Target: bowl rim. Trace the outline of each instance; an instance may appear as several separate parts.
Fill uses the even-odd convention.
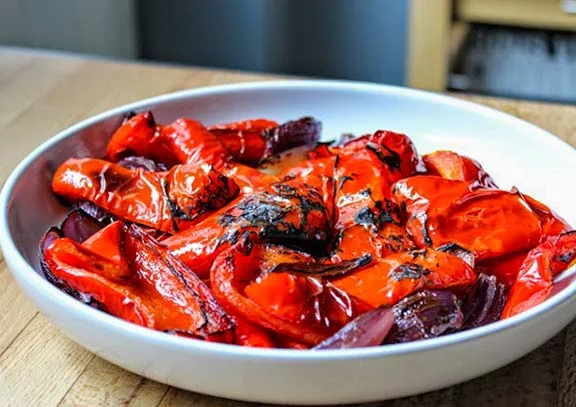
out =
[[[485,116],[487,120],[497,120],[507,125],[524,128],[528,132],[548,143],[556,144],[556,148],[572,148],[569,144],[538,126],[493,108],[450,96],[422,90],[365,82],[338,80],[312,80],[288,79],[257,82],[249,82],[194,88],[163,94],[122,105],[87,118],[61,131],[38,146],[13,169],[0,193],[0,246],[12,274],[26,280],[50,296],[52,301],[67,309],[77,317],[91,323],[108,325],[111,329],[119,330],[135,339],[151,342],[156,346],[172,347],[181,351],[215,353],[232,357],[265,360],[281,360],[295,362],[312,362],[336,360],[379,358],[427,351],[472,341],[525,324],[566,303],[576,292],[576,281],[572,281],[568,286],[542,303],[518,315],[480,327],[444,336],[413,342],[372,347],[315,351],[306,350],[253,348],[180,337],[140,326],[95,309],[76,300],[55,287],[41,276],[19,251],[12,237],[8,223],[8,207],[14,188],[22,173],[49,148],[74,135],[79,131],[99,122],[130,111],[145,109],[150,105],[159,105],[185,99],[251,91],[313,90],[348,91],[382,93],[446,105]],[[563,273],[574,274],[576,265]]]

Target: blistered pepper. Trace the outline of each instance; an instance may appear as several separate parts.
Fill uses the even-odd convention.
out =
[[[504,310],[502,314],[502,319],[509,318],[541,303],[548,298],[553,286],[553,278],[576,263],[576,230],[552,237],[548,237],[545,241],[529,252],[521,266],[516,279],[508,296]]]
[[[397,203],[406,209],[408,217],[407,230],[419,247],[437,247],[453,242],[475,253],[477,261],[501,256],[537,246],[543,232],[540,219],[527,203],[522,195],[518,193],[499,190],[478,188],[475,182],[450,180],[435,176],[415,176],[397,182],[394,186],[394,195]]]
[[[300,323],[269,311],[244,294],[244,289],[246,285],[255,280],[265,271],[266,256],[273,256],[274,250],[270,247],[262,247],[256,246],[248,253],[245,248],[236,246],[221,253],[215,260],[211,269],[211,286],[215,296],[226,309],[234,309],[234,313],[257,325],[275,333],[312,345],[317,344],[330,335],[330,330],[321,325]]]
[[[117,222],[112,224],[90,239],[83,245],[68,238],[59,238],[44,250],[44,258],[54,276],[66,282],[71,288],[92,297],[103,306],[106,311],[128,321],[157,330],[186,332],[191,335],[204,337],[223,333],[232,328],[232,321],[216,301],[208,288],[188,269],[150,236],[134,225],[121,224]],[[103,249],[111,244],[109,238],[121,234],[120,238],[112,240],[120,244],[120,248],[112,247],[111,252],[95,253],[94,249]],[[119,252],[122,256],[121,260],[116,258]]]
[[[441,251],[429,249],[393,253],[386,257],[377,259],[349,274],[333,281],[334,285],[349,294],[375,307],[386,305],[393,305],[410,294],[423,289],[435,290],[451,288],[457,289],[473,284],[476,280],[476,274],[472,266],[457,256]]]
[[[331,235],[331,224],[330,213],[320,193],[313,187],[298,180],[291,180],[285,182],[268,185],[265,189],[239,197],[230,204],[197,223],[192,227],[167,239],[162,242],[180,259],[199,275],[206,276],[215,257],[222,251],[239,242],[278,242],[295,247],[303,247],[311,251],[319,251],[325,248]]]
[[[223,206],[238,194],[238,187],[234,182],[209,166],[192,167],[176,165],[167,172],[151,172],[140,169],[129,169],[103,160],[86,158],[87,159],[69,159],[58,168],[53,178],[52,187],[55,193],[71,201],[87,200],[97,205],[116,217],[152,227],[165,232],[174,232],[188,228],[197,217],[205,213]]]

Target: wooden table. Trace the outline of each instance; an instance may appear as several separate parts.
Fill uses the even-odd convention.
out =
[[[39,144],[60,130],[80,120],[115,106],[151,96],[182,89],[233,82],[268,80],[270,76],[212,70],[155,65],[113,62],[49,53],[0,48],[0,137],[3,147],[0,151],[0,179],[4,181],[14,166]],[[174,389],[127,372],[97,357],[65,337],[39,313],[18,288],[2,259],[0,266],[0,407],[55,406],[223,406],[244,406],[248,404],[218,399]],[[386,406],[514,406],[561,407],[576,406],[576,322],[537,350],[511,365],[478,379],[450,388],[416,397],[381,403]],[[470,96],[466,98],[498,108],[535,123],[576,145],[576,107],[491,99]]]

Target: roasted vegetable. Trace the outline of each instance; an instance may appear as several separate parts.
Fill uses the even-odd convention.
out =
[[[460,155],[451,151],[438,151],[424,155],[422,157],[428,173],[431,175],[437,175],[445,179],[459,181],[471,181],[476,183],[481,186],[488,188],[498,188],[495,182],[491,177],[482,167],[478,162],[468,157]]]
[[[315,146],[319,139],[322,127],[320,122],[311,117],[305,117],[298,120],[286,122],[280,125],[276,122],[260,119],[215,126],[209,128],[210,132],[216,136],[227,152],[238,162],[256,166],[261,164],[278,154],[296,147],[305,146]]]
[[[388,334],[394,323],[394,314],[391,307],[378,307],[359,316],[350,322],[335,334],[314,347],[313,350],[332,349],[343,349],[359,347],[377,346],[382,344]]]
[[[187,228],[194,219],[208,211],[222,207],[237,195],[238,187],[233,181],[208,166],[194,167],[176,165],[169,172],[161,173],[145,171],[141,169],[129,169],[103,160],[93,159],[69,159],[59,167],[53,179],[52,187],[57,194],[71,201],[87,200],[101,207],[114,216],[158,229],[167,232],[173,232]]]
[[[121,318],[149,328],[161,330],[175,330],[202,337],[222,333],[232,328],[232,321],[216,302],[208,288],[188,269],[147,234],[134,225],[120,224],[119,222],[108,225],[107,230],[115,229],[115,234],[121,234],[116,241],[122,247],[114,247],[112,252],[96,253],[94,249],[110,245],[109,235],[102,230],[99,236],[103,243],[94,238],[88,245],[82,245],[68,238],[59,238],[44,247],[44,257],[47,265],[56,278],[63,280],[73,289],[91,297],[103,305],[106,311]],[[119,252],[121,257],[117,259]]]
[[[503,313],[501,318],[508,318],[535,306],[541,303],[548,297],[553,285],[553,278],[576,263],[576,230],[552,237],[548,237],[545,241],[529,252],[521,266],[516,279],[510,291]]]
[[[330,210],[326,206],[319,192],[314,188],[296,180],[268,185],[264,190],[242,196],[224,208],[182,232],[162,241],[179,258],[201,276],[207,275],[209,268],[217,254],[240,241],[244,243],[265,242],[278,242],[312,252],[321,251],[328,243],[331,233]]]
[[[461,326],[464,318],[457,299],[453,294],[447,291],[433,291],[425,290],[405,298],[393,307],[395,323],[386,339],[386,343],[400,343],[429,338],[437,337],[445,333],[458,330]]]
[[[289,257],[294,263],[310,260],[307,255],[273,246],[255,246],[249,249],[237,245],[220,254],[214,262],[211,271],[211,286],[217,299],[231,312],[242,317],[252,323],[275,333],[311,345],[317,344],[343,326],[351,319],[370,309],[367,305],[350,297],[330,284],[309,278],[295,276],[288,273],[269,273],[276,263],[286,263]]]
[[[449,288],[460,289],[475,283],[476,275],[472,267],[459,257],[440,251],[429,249],[422,249],[392,254],[386,257],[379,259],[349,274],[334,281],[334,285],[351,295],[374,306],[393,305],[410,294],[423,289],[439,290]]]
[[[480,189],[475,182],[449,180],[434,176],[415,176],[397,182],[394,186],[394,195],[398,204],[405,207],[408,215],[407,230],[419,247],[436,247],[453,242],[475,253],[477,260],[493,258],[531,248],[537,245],[543,234],[541,220],[519,193],[493,189]]]
[[[495,276],[488,276],[484,274],[480,274],[475,285],[472,286],[466,291],[462,306],[462,310],[464,315],[463,329],[469,329],[485,325],[496,321],[500,319],[505,303],[507,291],[506,287],[502,284],[498,282]]]
[[[207,126],[197,120],[181,118],[167,124],[156,123],[151,112],[129,114],[111,138],[104,158],[70,158],[56,170],[51,184],[55,193],[73,207],[59,227],[50,228],[40,243],[40,267],[49,282],[80,301],[136,324],[178,336],[252,347],[323,350],[375,346],[421,340],[483,326],[533,307],[570,282],[555,277],[576,263],[576,231],[549,207],[515,188],[509,191],[498,189],[496,182],[475,159],[445,149],[420,156],[411,140],[404,134],[381,130],[358,137],[345,133],[333,142],[319,143],[322,124],[310,116],[282,123],[264,118]]]

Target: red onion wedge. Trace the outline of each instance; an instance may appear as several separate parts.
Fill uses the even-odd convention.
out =
[[[114,221],[114,217],[105,210],[96,205],[89,201],[84,201],[75,206],[104,225],[106,225]]]
[[[464,321],[462,329],[469,329],[485,325],[499,320],[505,304],[507,295],[505,286],[497,281],[496,276],[489,276],[485,274],[479,274],[476,284],[468,289],[465,294],[462,305],[462,309],[464,314]]]
[[[117,164],[122,166],[126,168],[133,169],[141,168],[146,171],[155,172],[167,171],[168,167],[162,163],[158,163],[148,158],[140,156],[129,156],[120,160]]]
[[[433,291],[425,290],[417,293],[405,298],[397,303],[393,308],[395,320],[395,324],[386,339],[386,343],[402,343],[436,337],[446,333],[456,331],[462,326],[463,320],[463,315],[458,300],[455,295],[448,291]]]
[[[65,219],[62,223],[60,228],[64,237],[70,238],[78,243],[82,243],[105,226],[105,225],[81,209],[74,209],[70,211]]]
[[[362,347],[377,346],[381,345],[388,334],[394,323],[394,314],[391,307],[380,307],[359,316],[347,324],[332,336],[315,346],[312,350],[339,349],[345,349]]]
[[[266,150],[263,157],[264,161],[278,154],[291,149],[302,146],[313,146],[318,143],[322,129],[322,123],[311,117],[303,117],[297,120],[285,122],[279,126],[262,131],[262,135],[266,141]]]

